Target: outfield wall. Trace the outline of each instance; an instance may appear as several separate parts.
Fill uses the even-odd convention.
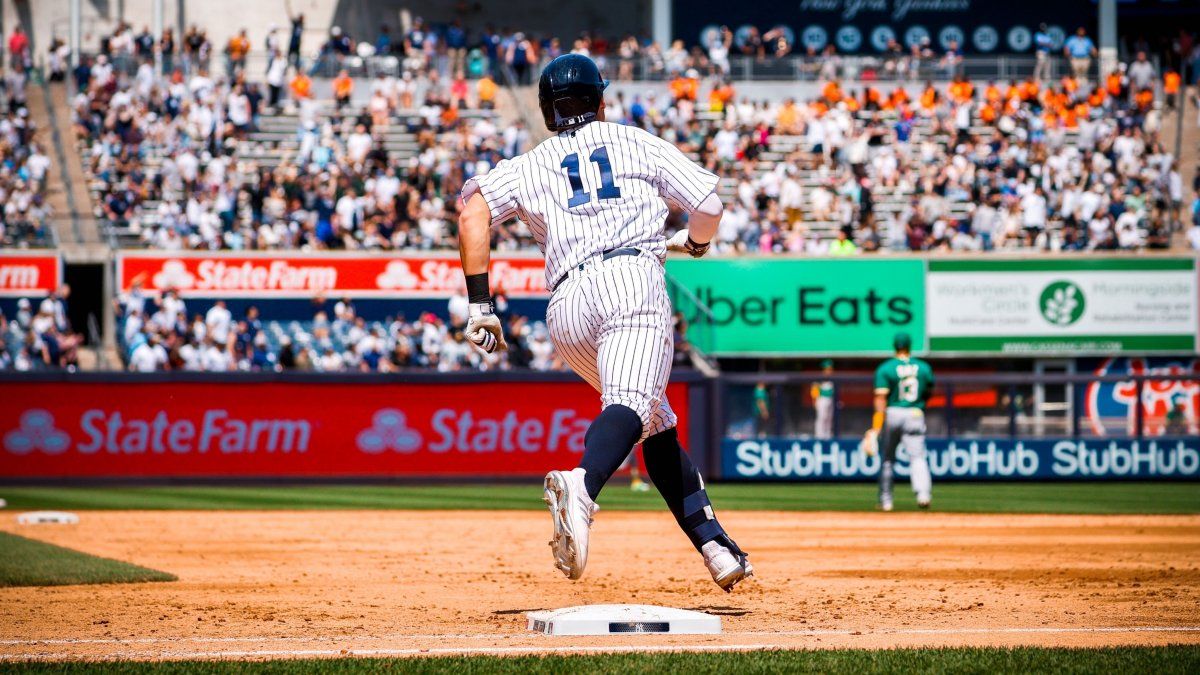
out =
[[[94,479],[475,479],[539,478],[551,469],[574,468],[582,452],[585,432],[599,409],[599,397],[586,384],[569,374],[503,374],[372,376],[235,374],[168,374],[145,376],[114,374],[26,376],[0,375],[0,481],[64,481]],[[698,377],[682,373],[669,385],[668,394],[683,436],[703,467],[708,463],[710,430],[706,428],[709,383]]]

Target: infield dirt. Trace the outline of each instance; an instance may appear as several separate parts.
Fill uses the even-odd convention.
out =
[[[553,568],[548,547],[550,524],[547,514],[527,511],[83,512],[77,526],[18,526],[11,514],[0,521],[0,529],[177,574],[178,582],[117,585],[0,589],[0,658],[255,658],[360,654],[499,653],[687,648],[704,649],[1007,645],[1095,646],[1200,643],[1200,516],[1086,516],[728,512],[722,519],[752,558],[758,576],[727,596],[712,583],[699,557],[665,511],[661,513],[601,512],[596,520],[587,575],[571,583]],[[723,615],[725,634],[719,636],[546,637],[525,632],[527,610],[593,603],[645,603],[704,610]]]

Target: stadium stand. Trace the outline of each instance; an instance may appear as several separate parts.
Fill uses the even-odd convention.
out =
[[[569,47],[592,55],[620,82],[642,81],[642,94],[614,88],[607,101],[607,117],[670,139],[718,175],[727,211],[714,246],[716,254],[761,253],[840,255],[895,251],[1080,251],[1200,246],[1200,227],[1185,230],[1188,210],[1178,161],[1163,145],[1163,112],[1175,104],[1180,85],[1140,56],[1100,81],[1087,81],[1093,65],[1055,80],[972,81],[963,76],[961,56],[918,46],[868,62],[844,60],[834,52],[795,56],[787,35],[770,30],[731,49],[730,36],[719,34],[706,46],[671,45],[666,51],[630,35],[611,43],[598,36],[580,36]],[[215,46],[202,27],[162,38],[164,76],[153,70],[153,39],[123,23],[72,75],[75,135],[97,219],[104,223],[110,247],[170,250],[423,250],[456,248],[456,196],[463,181],[522,151],[545,133],[520,119],[503,122],[496,110],[498,82],[521,83],[566,45],[516,32],[482,33],[474,45],[452,48],[437,32],[416,24],[406,34],[359,42],[334,29],[309,59],[276,28],[261,53],[239,33]],[[455,353],[455,328],[437,317],[367,321],[355,316],[235,325],[207,362],[180,353],[203,352],[206,322],[179,320],[166,298],[131,308],[126,297],[119,310],[118,339],[125,360],[147,345],[156,347],[157,367],[368,369],[414,366],[444,369],[521,367],[534,362],[533,348],[497,363]],[[6,75],[9,111],[0,126],[9,151],[0,186],[6,196],[3,246],[53,245],[41,194],[47,162],[19,106],[24,84]],[[788,67],[796,79],[811,83],[804,96],[774,99],[739,93],[738,71],[753,61],[753,68]],[[7,368],[29,362],[61,363],[41,352],[43,338],[15,319],[6,330]],[[532,249],[526,226],[516,220],[496,229],[496,249]],[[514,340],[534,344],[545,327],[515,316]],[[50,47],[61,78],[65,62],[61,43]],[[557,367],[552,355],[543,355],[537,367]]]

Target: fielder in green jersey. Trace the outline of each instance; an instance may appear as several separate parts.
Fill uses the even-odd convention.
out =
[[[934,375],[928,363],[911,355],[911,338],[905,333],[898,333],[894,339],[895,357],[889,359],[878,367],[875,374],[875,413],[872,427],[864,437],[863,448],[870,455],[883,451],[879,479],[879,507],[886,512],[893,509],[894,466],[897,450],[902,444],[910,461],[910,480],[919,508],[929,508],[931,501],[932,482],[926,455],[924,409],[934,387]]]

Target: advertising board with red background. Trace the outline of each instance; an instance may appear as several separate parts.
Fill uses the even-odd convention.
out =
[[[276,255],[246,254],[187,254],[124,252],[117,257],[117,275],[121,291],[128,291],[137,282],[145,292],[157,293],[173,287],[186,297],[222,296],[227,297],[310,298],[316,295],[367,297],[443,297],[463,292],[463,277],[457,253],[395,256],[372,254],[298,254]],[[499,254],[493,254],[490,272],[492,287],[504,290],[509,297],[546,297],[547,293],[543,260],[538,256]]]
[[[55,290],[62,282],[63,271],[61,257],[54,251],[40,252],[0,253],[0,297],[16,297],[45,296]]]
[[[34,479],[123,477],[140,478],[392,477],[415,476],[539,476],[552,469],[575,467],[582,452],[584,434],[599,409],[599,397],[588,385],[576,381],[447,383],[169,382],[137,383],[103,382],[9,382],[0,383],[6,404],[0,410],[0,478]],[[667,392],[678,417],[681,436],[687,438],[688,385],[673,382]]]

